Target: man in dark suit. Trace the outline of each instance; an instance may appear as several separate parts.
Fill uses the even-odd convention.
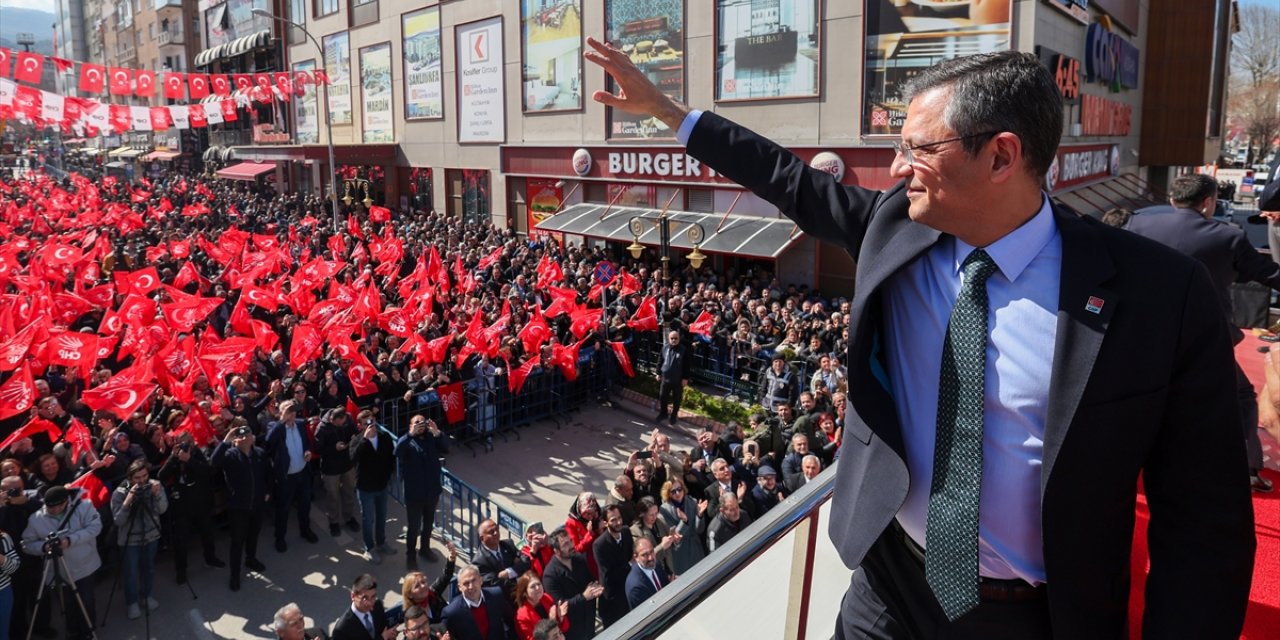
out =
[[[634,552],[634,542],[630,531],[624,523],[620,507],[614,503],[604,507],[605,530],[592,544],[592,549],[600,575],[600,581],[605,590],[599,604],[599,614],[603,627],[607,628],[630,611],[626,595],[626,581],[630,563]]]
[[[312,494],[312,473],[310,464],[315,446],[311,435],[297,417],[297,407],[294,401],[285,401],[280,405],[281,419],[269,425],[266,435],[265,448],[272,461],[275,488],[273,492],[275,510],[274,529],[276,550],[282,553],[287,550],[286,533],[290,507],[296,507],[300,535],[310,543],[318,543],[318,538],[311,528],[310,517]]]
[[[648,538],[640,538],[635,542],[634,561],[630,565],[630,569],[625,582],[626,599],[630,608],[634,609],[654,595],[671,581],[662,566],[657,562],[653,544]]]
[[[393,640],[398,635],[398,626],[388,625],[384,605],[378,597],[378,589],[376,580],[371,574],[360,574],[353,583],[350,591],[351,605],[334,623],[332,640]]]
[[[659,410],[654,422],[659,422],[669,417],[669,425],[676,426],[684,387],[687,382],[687,347],[681,343],[681,333],[677,330],[668,331],[667,340],[662,347],[659,371]],[[672,407],[668,414],[668,406]]]
[[[479,570],[485,587],[498,587],[510,598],[514,598],[514,585],[519,576],[529,569],[530,565],[526,556],[520,553],[510,541],[501,539],[498,525],[491,519],[482,520],[478,528],[478,532],[481,544],[472,554],[473,565]]]
[[[1175,179],[1169,190],[1170,207],[1153,210],[1142,210],[1128,220],[1127,229],[1177,250],[1195,259],[1205,266],[1214,284],[1223,313],[1228,322],[1233,344],[1243,340],[1243,332],[1230,324],[1233,316],[1231,285],[1235,282],[1256,282],[1280,291],[1280,265],[1258,252],[1250,243],[1244,231],[1238,227],[1212,218],[1217,204],[1218,186],[1213,178],[1200,174],[1189,174]],[[1237,363],[1235,368],[1238,402],[1252,488],[1260,493],[1272,491],[1272,483],[1259,475],[1263,465],[1262,447],[1258,435],[1257,398],[1252,384]]]
[[[410,569],[416,568],[416,559],[419,553],[425,556],[429,553],[435,514],[442,490],[440,456],[449,451],[449,440],[433,421],[420,414],[411,418],[409,431],[397,441],[394,452],[399,463],[402,482],[402,494],[405,504],[408,526],[406,563]]]
[[[542,575],[545,592],[557,602],[569,602],[568,617],[570,621],[570,627],[566,635],[566,640],[586,640],[593,637],[596,613],[596,601],[604,592],[603,586],[593,580],[585,558],[577,552],[571,537],[562,527],[551,533],[551,543],[556,553]]]
[[[450,637],[455,640],[515,640],[517,636],[513,608],[500,588],[483,586],[479,570],[472,565],[462,569],[458,575],[459,594],[444,608],[442,616]]]
[[[884,193],[845,185],[785,149],[711,112],[694,111],[661,93],[622,51],[590,38],[587,56],[615,79],[619,94],[597,91],[593,98],[615,109],[657,117],[672,129],[691,155],[775,205],[807,233],[844,249],[856,260],[856,287],[849,312],[848,404],[829,526],[834,544],[852,574],[836,628],[838,637],[1120,637],[1127,629],[1135,489],[1141,473],[1151,513],[1148,534],[1151,569],[1146,591],[1144,632],[1150,636],[1236,637],[1242,628],[1256,546],[1243,443],[1239,437],[1231,345],[1222,314],[1203,312],[1218,303],[1202,266],[1154,242],[1060,211],[1041,190],[1063,130],[1061,94],[1035,55],[1013,51],[962,57],[922,70],[900,90],[908,106],[890,173],[900,182]]]
[[[390,433],[382,430],[375,420],[371,411],[364,410],[359,413],[357,421],[361,433],[351,447],[350,454],[356,465],[356,490],[362,513],[362,533],[365,550],[365,559],[373,564],[379,564],[382,556],[395,555],[395,550],[386,542],[387,498],[387,487],[395,468],[394,439]]]
[[[255,439],[249,426],[241,426],[227,431],[223,441],[218,444],[211,457],[211,465],[223,477],[227,503],[227,514],[230,531],[230,577],[229,586],[232,591],[239,591],[241,584],[241,562],[252,571],[265,572],[265,565],[257,558],[257,544],[271,489],[271,462],[264,451],[253,444]]]

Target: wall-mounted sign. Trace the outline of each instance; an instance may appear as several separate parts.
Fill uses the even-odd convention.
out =
[[[455,27],[455,36],[458,91],[458,142],[502,142],[505,137],[504,63],[502,18],[501,16]]]
[[[1046,176],[1045,189],[1051,193],[1057,190],[1065,189],[1119,174],[1119,145],[1109,144],[1091,144],[1089,145],[1067,146],[1060,147]]]
[[[1088,0],[1045,0],[1045,3],[1069,16],[1081,24],[1088,25],[1090,18],[1088,10]]]
[[[1123,38],[1109,30],[1100,21],[1090,25],[1086,33],[1086,70],[1088,82],[1098,82],[1108,85],[1114,93],[1124,88],[1132,89],[1138,87],[1139,63],[1139,50]]]
[[[589,151],[584,148],[580,148],[574,151],[572,158],[572,165],[574,173],[580,176],[584,176],[588,174],[592,167],[592,157]]]
[[[824,151],[816,154],[810,162],[809,166],[832,175],[839,181],[843,179],[846,170],[846,166],[843,160],[838,154],[828,151]]]
[[[1081,101],[1081,122],[1083,135],[1114,136],[1127,136],[1131,133],[1132,111],[1132,106],[1124,103],[1093,95],[1083,95]]]
[[[1044,47],[1037,47],[1037,53],[1042,63],[1050,72],[1053,76],[1056,84],[1066,104],[1077,104],[1080,97],[1080,80],[1081,62],[1077,59],[1065,55]]]

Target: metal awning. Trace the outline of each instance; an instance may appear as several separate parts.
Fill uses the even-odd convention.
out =
[[[198,53],[194,60],[194,66],[199,67],[203,67],[207,66],[220,57],[220,53],[225,44],[221,44],[210,48],[205,49]]]
[[[1113,208],[1123,208],[1132,211],[1148,207],[1165,204],[1165,197],[1154,186],[1133,173],[1126,173],[1053,195],[1052,199],[1059,205],[1065,205],[1079,214],[1098,217]]]
[[[132,150],[132,148],[128,146],[123,146],[110,151],[107,155],[112,158],[117,158],[124,153]]]
[[[270,40],[271,36],[270,30],[262,30],[260,31],[234,40],[226,44],[220,53],[220,57],[225,58],[233,58],[246,53],[257,48],[265,47]]]
[[[686,236],[687,223],[699,223],[707,236],[699,246],[702,251],[775,259],[802,236],[790,219],[677,211],[667,211],[672,222],[670,243],[673,248],[688,250],[694,248]],[[645,232],[638,238],[641,244],[657,247],[660,243],[660,232],[655,223],[662,210],[657,209],[615,206],[611,208],[599,203],[581,203],[570,206],[537,224],[537,230],[556,232],[629,242],[634,239],[629,224],[632,218],[645,216]],[[608,214],[600,219],[607,207]]]
[[[220,159],[221,147],[215,145],[207,148],[202,155],[202,160],[206,162],[214,161]]]
[[[170,161],[182,154],[180,152],[172,151],[153,151],[145,156],[142,160],[149,161]]]
[[[117,156],[122,159],[133,159],[147,152],[142,149],[130,149],[121,153]]]
[[[226,179],[251,181],[255,180],[258,176],[275,169],[276,165],[272,163],[263,163],[244,162],[217,171],[215,176]]]

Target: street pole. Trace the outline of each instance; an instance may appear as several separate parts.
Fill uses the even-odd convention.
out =
[[[339,187],[332,131],[331,114],[327,113],[328,103],[327,81],[323,86],[323,103],[317,105],[317,117],[322,109],[326,113],[325,117],[328,159],[331,179],[332,201],[332,220],[334,233],[341,233],[341,221],[339,209]],[[277,16],[261,8],[253,8],[250,13],[269,18],[292,26],[302,31],[315,47],[318,53],[317,66],[324,68],[324,51],[322,46],[310,32],[302,25],[294,21]],[[283,39],[287,46],[287,36]]]

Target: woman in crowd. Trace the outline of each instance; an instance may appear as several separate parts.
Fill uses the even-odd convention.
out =
[[[457,549],[450,541],[447,546],[448,550],[447,562],[443,572],[434,583],[429,584],[426,575],[419,571],[410,572],[403,578],[402,595],[405,609],[411,606],[416,606],[428,612],[430,623],[434,625],[442,622],[441,613],[447,604],[446,593],[456,569]]]
[[[550,619],[558,621],[561,632],[567,632],[569,628],[568,609],[568,602],[555,603],[551,596],[545,593],[541,579],[534,571],[527,571],[517,579],[515,591],[515,599],[518,606],[516,617],[517,637],[521,640],[532,640],[534,629],[541,620]]]
[[[679,540],[670,548],[670,568],[672,573],[676,575],[682,574],[707,555],[700,538],[706,527],[705,515],[706,501],[699,503],[689,496],[684,481],[679,479],[672,479],[663,486],[662,493],[663,502],[659,509],[662,519],[675,534],[679,535]]]
[[[639,515],[636,521],[631,528],[633,539],[637,541],[642,538],[646,538],[653,543],[658,563],[666,570],[667,574],[673,577],[677,575],[672,569],[671,560],[671,547],[680,541],[680,535],[671,533],[671,528],[660,515],[660,511],[657,501],[650,496],[643,496],[637,503]]]
[[[36,490],[38,495],[42,497],[49,487],[64,485],[72,481],[75,477],[62,464],[58,457],[51,453],[41,455],[32,471],[31,477],[33,481],[32,488]]]

